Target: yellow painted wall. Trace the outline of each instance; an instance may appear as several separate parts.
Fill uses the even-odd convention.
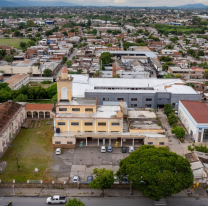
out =
[[[55,122],[55,126],[56,128],[60,128],[60,131],[63,132],[67,132],[68,130],[68,124],[67,120],[60,120],[56,119]],[[58,122],[65,122],[65,125],[58,125]]]
[[[61,89],[62,87],[66,87],[67,89],[67,97],[69,100],[70,102],[72,99],[72,81],[68,80],[69,81],[65,80],[64,81],[58,80],[57,83],[57,97],[59,102],[61,98]]]
[[[144,140],[144,144],[147,144],[149,142],[153,142],[153,145],[158,146],[167,146],[168,138],[166,137],[154,138],[156,137],[152,138],[154,137],[146,137]],[[164,145],[159,145],[159,142],[163,142],[166,144]]]
[[[153,132],[156,133],[154,132],[159,133],[163,133],[166,131],[163,129],[129,129],[130,133],[140,133],[149,132]]]
[[[89,105],[91,106],[83,105],[84,106],[80,105],[70,105],[69,112],[72,113],[78,113],[76,114],[83,113],[92,113],[92,112],[85,112],[85,109],[88,108],[93,109],[93,114],[94,113],[96,113],[96,105]],[[72,111],[73,108],[80,108],[80,111],[76,112],[77,111]]]

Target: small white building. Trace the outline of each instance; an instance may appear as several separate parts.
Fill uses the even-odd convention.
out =
[[[192,137],[195,142],[208,142],[208,106],[206,103],[194,101],[180,100],[179,103],[178,112],[178,116],[181,121],[188,132]]]

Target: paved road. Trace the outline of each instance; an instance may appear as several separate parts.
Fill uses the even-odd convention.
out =
[[[158,202],[154,202],[154,201],[144,197],[136,198],[114,198],[116,197],[108,198],[90,198],[84,197],[79,199],[85,203],[86,206],[113,206],[117,205],[122,206],[130,206],[128,205],[135,206],[156,206],[154,205],[161,206],[208,206],[208,199],[206,198],[201,198],[197,200],[194,198],[187,197],[183,198],[168,198],[164,201]],[[12,201],[14,206],[43,206],[48,205],[44,202],[46,201],[46,197],[0,197],[0,205],[3,206],[9,201]]]

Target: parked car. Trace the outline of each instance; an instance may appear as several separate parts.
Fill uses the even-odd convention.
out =
[[[77,183],[79,180],[79,176],[77,175],[76,174],[73,178],[73,183]]]
[[[112,152],[113,150],[112,146],[108,146],[107,148],[107,152]]]
[[[55,154],[58,155],[62,154],[61,153],[61,148],[56,148]]]
[[[115,174],[114,176],[114,184],[119,184],[119,180],[117,176]]]
[[[126,153],[127,151],[127,149],[124,145],[122,148],[122,153]]]
[[[129,183],[128,180],[129,179],[125,176],[124,175],[122,182],[122,184],[126,184]]]
[[[106,147],[105,146],[101,146],[101,153],[105,153],[106,151]]]
[[[90,174],[87,178],[87,182],[88,184],[93,180],[93,176],[91,175]]]
[[[47,198],[46,203],[49,204],[65,204],[67,202],[67,198],[63,196],[55,195],[57,196],[49,197]]]
[[[129,146],[129,153],[130,153],[134,151],[134,147],[133,146]]]

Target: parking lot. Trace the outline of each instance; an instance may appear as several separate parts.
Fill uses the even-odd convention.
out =
[[[121,160],[129,155],[128,150],[126,154],[121,152],[121,148],[113,148],[113,152],[111,153],[105,152],[107,153],[101,153],[101,151],[100,147],[95,148],[91,148],[85,147],[86,148],[66,149],[62,149],[62,153],[61,155],[57,155],[53,154],[52,160],[52,164],[48,170],[54,178],[55,181],[67,181],[72,182],[72,179],[74,175],[79,175],[80,179],[80,183],[83,183],[87,181],[87,177],[93,173],[93,169],[96,168],[103,168],[110,169],[114,171],[115,174],[118,169],[119,169],[119,164],[120,160]]]

